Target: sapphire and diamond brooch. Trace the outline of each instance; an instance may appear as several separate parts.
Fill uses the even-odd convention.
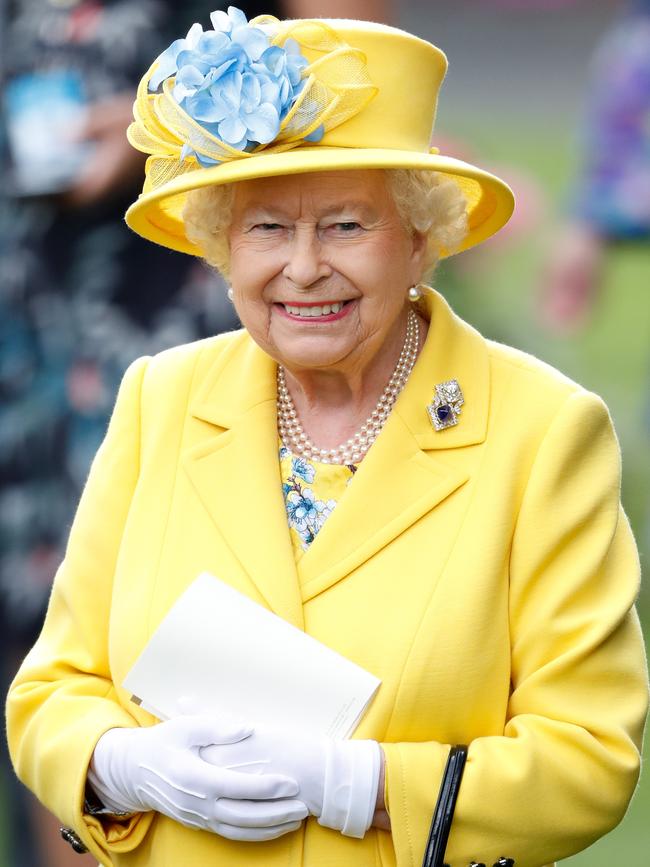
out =
[[[433,400],[427,407],[427,412],[436,431],[440,431],[458,424],[458,417],[465,400],[457,379],[452,379],[436,385]]]

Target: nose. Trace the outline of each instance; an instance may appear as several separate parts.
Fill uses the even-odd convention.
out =
[[[331,274],[331,268],[324,257],[322,245],[315,227],[297,227],[287,247],[287,260],[283,269],[283,274],[297,289],[305,289]]]

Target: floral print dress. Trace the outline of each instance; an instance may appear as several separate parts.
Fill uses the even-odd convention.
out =
[[[299,561],[303,554],[309,547],[345,492],[357,469],[356,465],[326,464],[292,454],[290,450],[280,444],[279,455],[282,483],[288,523],[295,559]]]

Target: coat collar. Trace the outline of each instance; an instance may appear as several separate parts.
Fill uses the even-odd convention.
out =
[[[486,437],[489,401],[489,364],[485,340],[477,331],[454,314],[444,298],[433,289],[428,288],[420,302],[420,310],[430,323],[426,342],[405,388],[396,405],[395,410],[423,450],[445,450],[481,443]],[[426,408],[433,398],[436,385],[451,379],[458,380],[465,399],[459,424],[443,431],[436,431],[431,424]]]
[[[287,527],[278,462],[276,420],[276,364],[243,332],[234,338],[209,371],[190,406],[191,415],[212,426],[203,441],[187,456],[186,468],[207,510],[271,609],[297,625],[302,626],[302,602],[334,585],[467,481],[467,472],[442,459],[442,452],[482,443],[486,434],[489,398],[489,367],[485,340],[472,328],[454,315],[440,294],[429,289],[420,303],[423,314],[431,321],[427,339],[408,382],[376,443],[363,461],[345,495],[299,564],[298,577]],[[457,426],[438,432],[433,429],[426,410],[436,384],[452,378],[458,379],[466,400]]]
[[[485,341],[477,331],[454,314],[442,295],[425,286],[425,293],[419,304],[420,311],[430,322],[427,339],[406,387],[395,408],[422,449],[449,449],[483,442],[486,433],[489,398],[489,366]],[[193,416],[225,429],[233,427],[240,418],[257,405],[276,400],[276,363],[253,342],[246,332],[240,332],[209,370],[189,408]],[[435,385],[453,378],[459,381],[465,397],[461,424],[441,432],[434,431],[425,408],[433,397]]]

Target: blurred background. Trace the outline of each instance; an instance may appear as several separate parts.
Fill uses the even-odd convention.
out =
[[[34,639],[89,461],[101,440],[120,376],[133,357],[232,327],[236,323],[219,280],[198,263],[140,240],[121,225],[122,214],[141,184],[142,160],[123,142],[135,85],[152,57],[199,19],[207,27],[211,10],[228,6],[215,0],[174,3],[157,0],[0,0],[0,448],[0,634],[4,688]],[[361,16],[399,25],[439,45],[451,63],[442,91],[433,143],[445,153],[475,162],[507,179],[515,191],[518,209],[510,226],[488,244],[440,266],[435,284],[460,314],[487,336],[535,354],[599,394],[609,405],[623,449],[623,497],[645,564],[650,550],[650,97],[650,0],[289,0],[270,3],[238,3],[249,14]],[[0,867],[90,867],[93,859],[76,855],[58,838],[56,822],[38,809],[14,781],[5,754],[0,781]],[[646,867],[650,861],[650,774],[646,774],[624,823],[600,843],[563,863],[572,867]],[[644,588],[638,605],[649,635],[650,591]]]

